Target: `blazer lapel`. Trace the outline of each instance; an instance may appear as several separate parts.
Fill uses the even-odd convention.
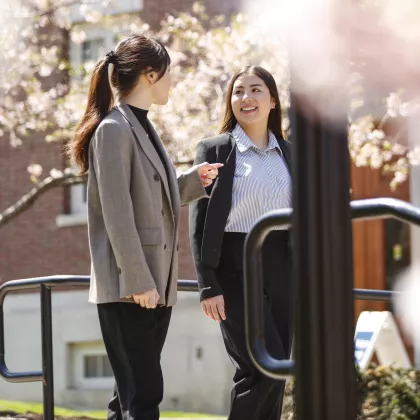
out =
[[[161,147],[163,151],[162,156],[166,157],[167,156],[159,137],[151,125],[152,128],[151,133],[157,138],[149,139],[149,137],[136,117],[130,109],[124,102],[120,102],[116,107],[125,118],[130,125],[137,140],[140,146],[148,158],[159,174],[163,183],[164,187],[172,211],[173,213],[171,194],[170,195],[169,183],[164,166],[163,165],[168,163],[168,157],[166,162],[162,162],[155,148],[152,143],[154,139],[158,147]],[[168,167],[168,172],[171,173],[171,167]]]
[[[282,152],[283,153],[287,168],[288,168],[289,172],[290,175],[291,173],[291,155],[290,144],[283,139],[277,139],[277,141]]]
[[[210,196],[204,230],[205,233],[203,239],[201,253],[202,261],[213,267],[217,267],[220,255],[223,238],[224,230],[231,209],[233,182],[236,165],[236,143],[234,137],[230,135],[225,144],[221,146],[217,157],[217,163],[224,163],[223,167],[219,169],[219,175],[215,183]]]
[[[236,158],[236,147],[235,139],[230,134],[227,143],[220,148],[222,149],[218,154],[216,163],[222,163],[225,165],[219,169],[219,175],[216,180],[213,186],[212,191],[212,195],[210,200],[212,200],[214,196],[218,197],[218,196],[222,195],[225,200],[225,194],[232,195],[230,190],[223,187],[230,184],[230,188],[232,187],[235,170]]]
[[[168,155],[164,146],[159,136],[152,125],[149,121],[149,127],[150,131],[163,159],[163,163],[168,169],[168,173],[170,174],[168,182],[169,184],[170,195],[172,199],[170,202],[171,207],[173,206],[172,210],[178,221],[179,211],[181,204],[179,193],[179,189],[177,179],[176,171],[174,166]]]

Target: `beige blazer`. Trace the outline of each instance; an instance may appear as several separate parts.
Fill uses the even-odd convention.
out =
[[[128,106],[122,102],[103,119],[92,138],[89,149],[89,168],[87,194],[89,243],[92,263],[89,302],[96,303],[130,301],[127,296],[145,291],[156,287],[160,296],[159,304],[171,306],[176,303],[178,272],[178,228],[181,206],[190,202],[207,196],[195,166],[177,178],[175,169],[169,158],[157,133],[150,127],[161,153],[164,157],[163,163],[145,131]],[[164,165],[168,168],[169,176],[168,181]]]

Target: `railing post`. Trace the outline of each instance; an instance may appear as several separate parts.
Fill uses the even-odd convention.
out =
[[[44,420],[54,420],[54,392],[53,369],[53,350],[52,317],[51,290],[47,285],[41,284],[40,288],[41,310],[42,360],[43,384],[43,416]]]
[[[4,314],[3,303],[0,295],[0,376],[5,376],[7,373],[7,368],[5,362],[5,345],[4,318]]]
[[[295,113],[292,117],[293,151],[293,208],[292,225],[295,308],[295,348],[296,396],[297,416],[299,420],[354,420],[356,416],[356,378],[353,341],[354,327],[351,218],[350,220],[350,166],[345,121],[340,128],[329,126],[316,115],[311,120],[306,114],[294,108]]]

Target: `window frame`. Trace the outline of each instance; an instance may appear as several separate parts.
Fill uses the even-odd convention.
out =
[[[85,364],[86,357],[98,357],[102,358],[104,357],[108,358],[103,342],[98,341],[96,342],[89,342],[71,343],[69,344],[70,372],[69,378],[70,378],[69,388],[84,390],[102,390],[112,388],[115,381],[114,376],[100,376],[86,377]]]

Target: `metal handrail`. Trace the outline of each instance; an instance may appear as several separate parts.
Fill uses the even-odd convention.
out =
[[[245,241],[244,254],[245,309],[246,317],[246,337],[247,347],[251,358],[258,369],[267,376],[277,379],[287,379],[294,376],[295,364],[293,360],[286,359],[280,360],[272,357],[266,347],[263,307],[263,294],[262,261],[261,252],[263,243],[267,235],[273,228],[290,226],[292,218],[292,209],[288,208],[269,212],[259,220],[248,234]],[[357,220],[366,219],[391,217],[406,222],[420,226],[420,209],[407,202],[391,198],[374,198],[376,199],[355,200],[350,203],[352,218]],[[359,300],[389,301],[402,292],[376,290],[354,289],[354,299]]]
[[[6,381],[17,383],[43,381],[43,398],[44,420],[54,420],[54,399],[53,356],[51,290],[55,288],[66,287],[88,287],[91,276],[56,275],[58,276],[40,277],[10,281],[5,283],[0,286],[0,374]],[[6,295],[11,292],[16,291],[22,291],[35,289],[40,287],[41,311],[41,334],[42,356],[42,370],[29,372],[14,372],[10,371],[6,364],[5,357],[4,320],[4,313],[3,306]],[[177,284],[178,290],[187,292],[198,291],[198,285],[197,281],[191,280],[179,280]]]
[[[0,375],[6,380],[10,382],[17,383],[43,381],[47,388],[45,392],[50,393],[50,386],[52,378],[52,344],[50,349],[46,349],[49,347],[49,336],[52,342],[52,328],[49,326],[52,321],[52,315],[50,305],[50,289],[62,287],[87,287],[91,277],[86,276],[56,275],[58,276],[41,277],[16,280],[7,282],[0,286]],[[3,306],[6,295],[10,292],[36,289],[40,286],[41,296],[41,318],[43,355],[42,360],[43,370],[30,372],[11,372],[8,368],[5,361],[4,318]],[[364,300],[369,300],[390,301],[394,292],[389,291],[377,290],[354,289],[355,299]],[[198,292],[198,282],[194,280],[179,280],[177,285],[178,291],[191,292]],[[46,380],[49,371],[51,374],[51,380]]]

